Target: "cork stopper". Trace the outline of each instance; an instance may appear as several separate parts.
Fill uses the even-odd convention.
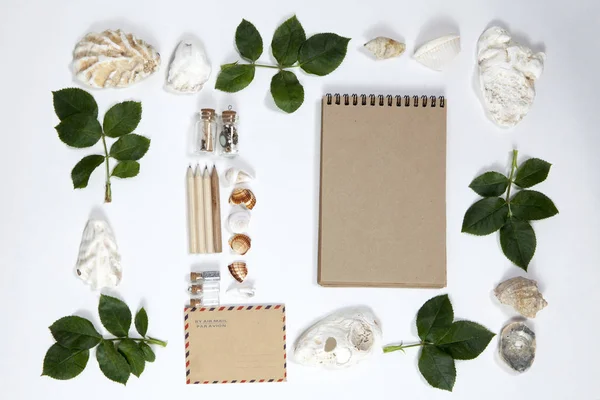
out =
[[[200,307],[202,304],[200,299],[190,299],[190,307]]]
[[[190,281],[192,282],[196,282],[200,280],[201,278],[201,274],[196,272],[191,272],[190,275]]]
[[[222,112],[222,118],[224,123],[232,123],[235,121],[236,117],[236,111],[230,110],[226,110]]]
[[[193,285],[189,287],[189,291],[192,295],[196,295],[202,293],[203,290],[201,285]]]
[[[208,108],[204,108],[202,109],[201,110],[201,117],[202,119],[209,120],[214,118],[216,114],[214,109]]]

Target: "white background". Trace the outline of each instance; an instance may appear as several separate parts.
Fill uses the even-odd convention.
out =
[[[224,1],[218,2],[169,0],[160,4],[147,1],[45,1],[3,0],[0,6],[0,101],[2,138],[0,216],[0,377],[2,398],[121,399],[209,398],[268,399],[344,398],[427,399],[433,398],[490,399],[520,398],[561,399],[598,399],[597,378],[600,348],[597,344],[600,265],[598,152],[600,117],[598,98],[598,17],[600,6],[597,1],[387,1]],[[233,256],[189,256],[186,249],[185,169],[197,159],[189,155],[188,141],[194,115],[202,106],[224,110],[230,104],[239,112],[242,159],[253,166],[259,177],[252,186],[258,198],[252,221],[253,248],[246,258],[258,291],[255,303],[286,302],[288,319],[288,348],[311,322],[336,308],[356,304],[369,305],[383,322],[385,343],[416,340],[415,314],[424,301],[443,292],[450,294],[456,317],[478,321],[496,333],[516,314],[511,308],[498,304],[491,291],[502,280],[521,274],[537,280],[550,305],[528,324],[537,332],[538,350],[533,368],[521,375],[511,374],[498,358],[496,338],[477,360],[457,362],[458,375],[453,394],[430,388],[417,370],[417,349],[381,356],[351,370],[326,373],[290,363],[286,384],[185,386],[182,310],[187,301],[186,278],[193,265],[220,265],[225,287],[232,281],[224,269]],[[448,287],[442,290],[404,289],[330,289],[316,285],[317,208],[320,123],[320,97],[325,93],[442,94],[448,96],[447,209]],[[159,73],[127,90],[93,90],[102,115],[112,104],[129,99],[142,101],[145,112],[137,131],[153,139],[138,178],[113,182],[113,204],[103,204],[103,169],[94,172],[87,189],[73,191],[70,176],[71,167],[92,149],[70,149],[57,138],[51,91],[80,84],[73,81],[69,67],[74,45],[85,33],[110,28],[131,31],[155,46],[164,58]],[[122,254],[124,280],[114,293],[134,308],[146,306],[150,320],[150,335],[170,341],[139,379],[132,377],[126,387],[108,381],[100,372],[93,354],[85,371],[73,381],[59,382],[40,376],[44,354],[53,341],[47,327],[58,318],[72,313],[88,317],[100,328],[96,310],[98,297],[73,275],[80,237],[88,217],[94,208],[104,213],[115,231]],[[215,72],[200,95],[178,96],[163,91],[167,63],[176,45],[187,33],[202,39],[214,68],[237,59],[233,44],[234,30],[243,17],[253,22],[262,34],[266,50],[260,60],[273,61],[268,48],[275,28],[296,12],[308,35],[328,30],[352,38],[344,64],[327,78],[298,74],[305,89],[305,104],[291,116],[276,110],[268,91],[272,70],[260,69],[250,87],[234,95],[214,91]],[[486,169],[506,170],[511,149],[518,147],[522,160],[534,156],[553,162],[549,179],[538,187],[555,201],[560,215],[534,224],[539,244],[527,275],[502,256],[497,235],[476,238],[459,233],[464,212],[478,197],[467,187],[471,179]],[[474,88],[476,40],[484,29],[496,21],[533,49],[547,51],[546,70],[536,86],[537,98],[531,114],[514,130],[500,130],[485,118]],[[431,72],[410,59],[415,46],[444,33],[460,31],[464,51],[444,73]],[[380,34],[406,40],[407,53],[398,59],[376,63],[363,52],[361,44]],[[220,170],[227,164],[216,160]]]

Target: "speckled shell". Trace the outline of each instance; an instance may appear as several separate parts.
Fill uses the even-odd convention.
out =
[[[368,50],[379,60],[391,58],[400,56],[404,52],[406,47],[405,44],[399,42],[393,39],[385,37],[376,37],[365,44],[364,47]]]
[[[87,85],[97,88],[120,87],[127,87],[151,75],[158,69],[161,60],[159,54],[152,46],[130,33],[128,34],[120,30],[107,30],[101,33],[89,33],[76,45],[73,55],[73,68],[76,78]]]
[[[230,204],[240,205],[244,205],[249,210],[253,209],[256,203],[256,199],[255,196],[251,190],[243,188],[235,188],[232,192],[229,200]]]
[[[244,234],[237,234],[229,239],[229,244],[232,250],[236,253],[240,255],[244,255],[250,250],[251,246],[251,241],[250,237]]]
[[[499,284],[494,291],[495,295],[501,303],[509,305],[522,315],[528,318],[535,318],[537,313],[548,305],[548,304],[538,289],[536,281],[520,277],[516,277],[507,280]]]
[[[242,283],[247,276],[248,272],[247,267],[245,262],[234,262],[228,266],[228,268],[233,278],[237,281],[241,283]]]
[[[535,333],[526,325],[522,322],[513,322],[504,327],[501,333],[500,340],[499,351],[502,359],[506,362],[509,367],[518,372],[524,372],[531,367],[535,358],[536,344],[536,340]]]

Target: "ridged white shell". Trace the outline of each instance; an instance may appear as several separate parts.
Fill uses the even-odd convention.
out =
[[[251,217],[251,213],[245,210],[239,210],[241,211],[236,211],[230,214],[227,221],[229,230],[233,233],[243,233],[247,232],[249,225]]]
[[[436,71],[440,71],[452,61],[461,51],[460,37],[457,35],[447,35],[428,42],[421,46],[412,57],[420,63]]]
[[[399,42],[390,38],[384,37],[376,37],[365,44],[364,47],[372,53],[378,60],[391,58],[400,56],[404,52],[406,47],[405,44]]]
[[[203,46],[197,41],[190,38],[180,42],[175,51],[174,58],[170,65],[169,71],[165,87],[172,92],[181,93],[196,93],[201,90],[205,82],[209,79],[211,72],[211,65],[207,57]]]
[[[83,233],[76,265],[76,272],[80,279],[90,286],[92,290],[100,289],[106,287],[115,287],[120,283],[122,275],[121,263],[121,259],[113,232],[106,221],[97,219],[90,219],[87,223]]]
[[[97,88],[118,87],[127,87],[149,76],[157,70],[160,64],[160,56],[152,46],[132,34],[127,34],[120,30],[107,30],[101,33],[89,33],[76,45],[73,55],[73,68],[76,78],[87,85]]]
[[[225,173],[225,182],[226,186],[233,186],[233,185],[246,183],[251,181],[254,179],[254,175],[244,170],[235,168],[229,168]]]

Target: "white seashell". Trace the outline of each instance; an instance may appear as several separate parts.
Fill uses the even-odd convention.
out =
[[[382,332],[375,317],[370,310],[363,308],[350,308],[333,313],[316,323],[302,334],[295,344],[293,357],[296,362],[308,366],[320,366],[330,369],[338,369],[350,367],[367,358],[373,354],[382,352],[381,340]]]
[[[390,38],[384,37],[377,37],[371,40],[364,45],[378,60],[391,58],[400,56],[404,52],[406,47],[405,44],[399,42]]]
[[[171,91],[178,93],[196,93],[201,90],[205,82],[209,79],[211,72],[211,65],[206,55],[204,48],[198,41],[191,39],[187,39],[180,42],[175,51],[174,58],[170,65],[169,71],[166,83],[166,88]]]
[[[132,34],[127,34],[120,30],[107,30],[101,33],[89,33],[76,45],[73,55],[73,67],[76,78],[80,81],[92,87],[98,88],[117,87],[127,87],[149,76],[157,70],[160,64],[160,56],[152,46]]]
[[[251,217],[251,213],[245,210],[239,210],[241,211],[236,211],[230,214],[227,221],[229,230],[233,233],[243,233],[247,232],[249,225]]]
[[[234,285],[234,286],[229,289],[228,289],[226,293],[235,297],[246,299],[247,299],[251,298],[255,296],[255,288],[251,286],[238,285]]]
[[[527,114],[532,107],[535,96],[535,82],[542,74],[546,55],[542,52],[533,54],[532,50],[513,41],[509,33],[500,27],[491,27],[484,32],[479,39],[478,44],[479,81],[483,99],[484,108],[488,117],[500,127],[512,127],[518,124]]]
[[[244,170],[235,168],[229,168],[225,173],[225,185],[228,186],[233,186],[233,185],[246,183],[251,181],[254,179],[254,175]]]
[[[94,219],[90,219],[87,223],[83,233],[76,265],[76,272],[80,279],[90,286],[92,290],[100,289],[106,287],[115,287],[120,283],[122,275],[122,271],[120,263],[121,259],[113,232],[107,222],[103,220]]]
[[[412,57],[420,63],[436,71],[440,71],[446,67],[461,51],[460,37],[457,35],[447,35],[428,42],[421,46]]]
[[[496,288],[494,292],[500,302],[511,306],[522,315],[528,318],[535,318],[537,313],[548,305],[548,304],[538,289],[536,281],[520,277],[516,277],[507,280],[499,284]]]

